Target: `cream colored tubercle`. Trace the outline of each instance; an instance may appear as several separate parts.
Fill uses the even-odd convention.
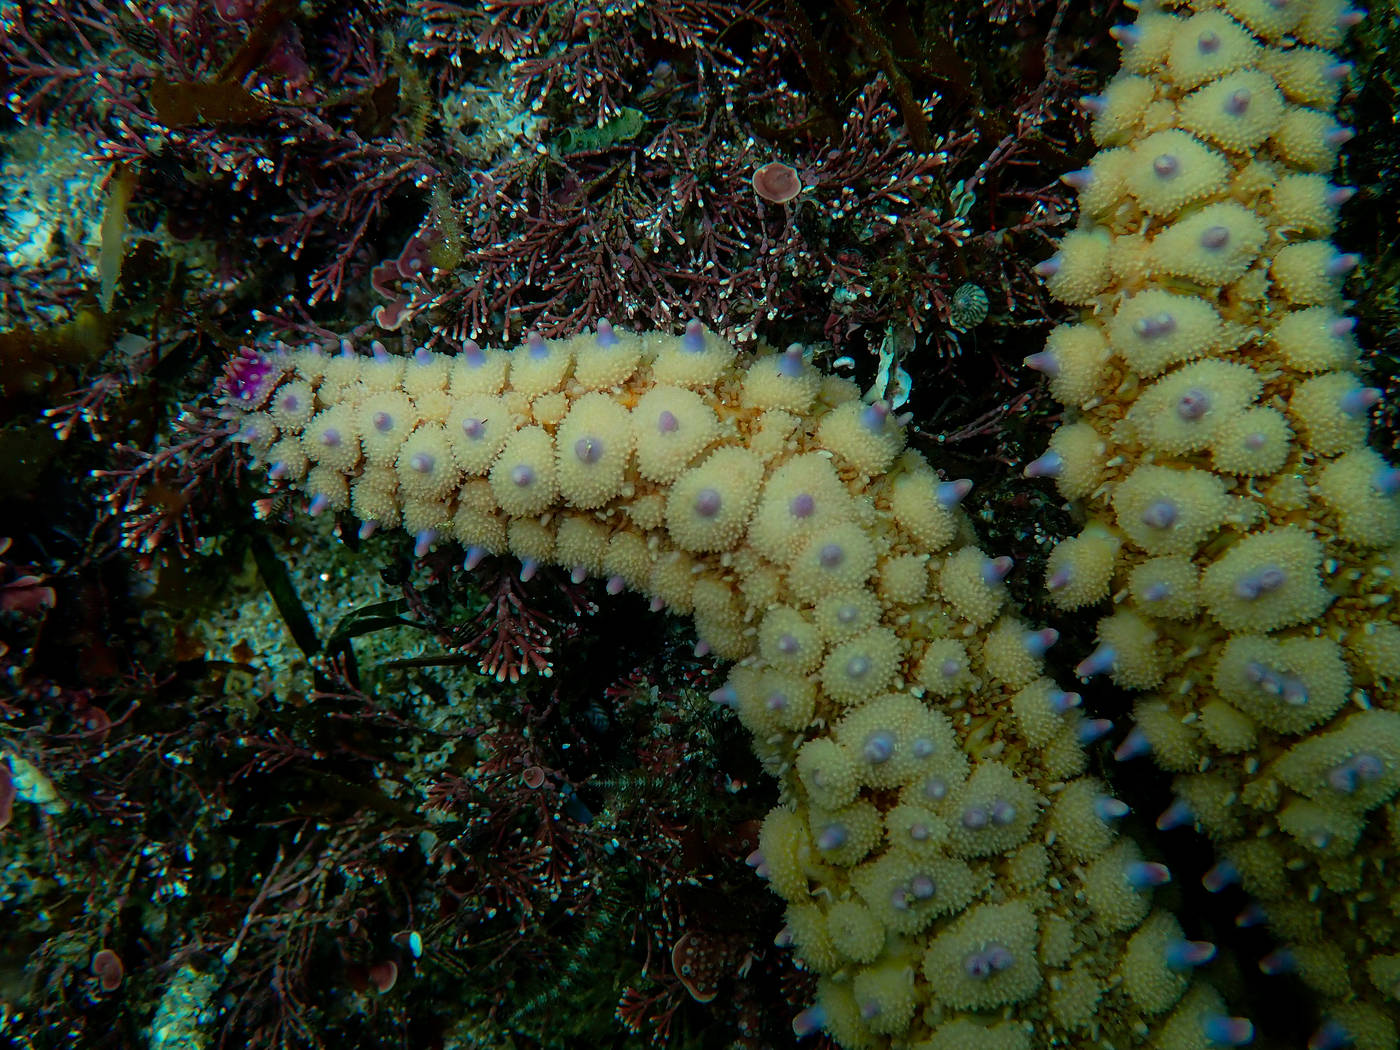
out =
[[[270,358],[271,376],[235,408],[255,459],[322,509],[349,511],[371,526],[404,526],[423,550],[451,539],[466,548],[468,566],[490,552],[520,557],[526,576],[546,564],[650,596],[654,608],[692,616],[702,645],[737,664],[714,700],[735,709],[765,766],[781,781],[783,802],[765,821],[753,863],[787,904],[787,926],[779,936],[820,979],[817,1004],[794,1022],[799,1033],[823,1027],[847,1050],[911,1046],[926,1050],[1016,1050],[1113,1045],[1189,1050],[1243,1042],[1251,1032],[1191,970],[1212,956],[1150,902],[1169,874],[1113,830],[1126,808],[1086,773],[1085,744],[1106,731],[1039,670],[1055,632],[1031,631],[1008,608],[1002,580],[1012,565],[979,552],[958,504],[969,486],[940,478],[881,404],[865,404],[852,382],[818,372],[797,347],[740,362],[731,346],[693,322],[683,336],[626,334],[602,323],[597,333],[554,344],[532,336],[517,350],[370,357],[296,352]]]
[[[1195,0],[1149,7],[1121,36],[1123,69],[1092,104],[1098,153],[1086,169],[1066,177],[1080,192],[1081,222],[1042,269],[1053,295],[1084,310],[1026,363],[1048,374],[1051,391],[1071,412],[1027,475],[1054,477],[1063,496],[1081,502],[1090,517],[1083,534],[1056,547],[1046,575],[1052,601],[1065,611],[1111,601],[1081,675],[1107,673],[1123,687],[1146,691],[1119,757],[1147,754],[1176,777],[1177,801],[1160,820],[1164,828],[1192,821],[1217,840],[1221,858],[1207,885],[1242,881],[1288,947],[1265,965],[1295,971],[1323,996],[1331,1039],[1350,1038],[1363,1050],[1395,1048],[1400,945],[1395,893],[1385,863],[1400,847],[1400,626],[1396,619],[1400,473],[1367,445],[1369,411],[1380,395],[1357,376],[1358,354],[1342,297],[1343,281],[1358,260],[1328,243],[1350,190],[1327,181],[1349,132],[1331,115],[1350,69],[1332,53],[1359,14],[1336,0]]]

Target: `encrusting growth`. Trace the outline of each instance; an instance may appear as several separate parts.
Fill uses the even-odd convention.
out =
[[[693,321],[682,336],[623,334],[602,321],[596,333],[553,344],[533,335],[512,353],[466,345],[453,357],[421,350],[414,357],[249,350],[231,365],[221,391],[257,463],[310,497],[312,510],[352,511],[365,525],[406,527],[422,552],[447,539],[463,545],[469,569],[488,553],[513,553],[527,576],[546,564],[650,596],[653,607],[692,616],[702,646],[737,664],[714,700],[733,708],[783,789],[783,803],[766,818],[752,863],[787,904],[787,924],[777,939],[820,976],[817,1004],[794,1021],[799,1034],[824,1028],[847,1050],[908,1045],[924,1050],[1037,1050],[1044,1047],[1146,1046],[1174,1050],[1242,1045],[1253,1033],[1192,970],[1213,955],[1152,906],[1152,890],[1171,876],[1113,830],[1127,809],[1085,774],[1086,746],[1110,727],[1080,716],[1077,699],[1040,674],[1041,657],[1056,633],[1029,630],[1008,610],[1002,582],[1012,565],[978,551],[958,506],[969,484],[942,479],[919,453],[905,448],[900,422],[846,381],[816,371],[798,346],[741,364],[730,346]]]
[[[1090,518],[1081,536],[1061,542],[1050,558],[1047,582],[1053,602],[1068,611],[1112,598],[1113,611],[1098,623],[1098,647],[1078,668],[1146,693],[1119,758],[1147,754],[1176,777],[1177,800],[1158,822],[1163,828],[1193,822],[1217,840],[1222,860],[1206,880],[1213,889],[1240,880],[1289,947],[1266,960],[1266,971],[1293,970],[1322,995],[1330,1017],[1311,1045],[1394,1049],[1400,972],[1400,923],[1389,860],[1400,845],[1400,704],[1400,630],[1395,611],[1400,472],[1367,447],[1368,413],[1381,394],[1357,378],[1353,321],[1342,314],[1341,283],[1358,261],[1330,244],[1339,208],[1353,193],[1326,177],[1351,132],[1330,115],[1350,68],[1331,53],[1360,14],[1337,0],[1193,0],[1153,7],[1120,31],[1123,69],[1091,105],[1097,153],[1088,168],[1065,177],[1080,192],[1081,220],[1041,269],[1053,294],[1084,311],[1027,361],[1072,412],[1026,475],[1053,477],[1065,497],[1083,502]]]

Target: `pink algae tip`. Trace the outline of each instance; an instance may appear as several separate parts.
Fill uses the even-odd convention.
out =
[[[257,405],[271,390],[272,382],[278,371],[277,367],[263,354],[246,347],[240,349],[239,355],[229,361],[219,385],[220,391],[239,404]]]

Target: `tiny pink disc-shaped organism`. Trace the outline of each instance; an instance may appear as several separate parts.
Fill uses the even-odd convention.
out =
[[[796,170],[790,166],[779,162],[772,162],[757,169],[753,176],[753,186],[756,193],[765,200],[779,204],[784,204],[795,198],[803,188],[801,179]]]
[[[112,949],[104,948],[95,953],[91,962],[91,971],[98,980],[101,988],[104,992],[114,991],[122,982],[124,975],[124,966],[119,956]]]
[[[398,966],[393,960],[384,960],[371,965],[368,972],[368,980],[374,987],[377,993],[381,995],[387,994],[396,984],[398,973]]]

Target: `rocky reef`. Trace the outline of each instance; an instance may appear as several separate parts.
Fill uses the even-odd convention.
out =
[[[0,952],[0,1035],[24,1046],[318,1046],[350,1038],[451,1047],[642,1045],[930,1050],[1230,1047],[1395,1050],[1400,968],[1392,878],[1400,768],[1397,470],[1394,466],[1395,248],[1359,211],[1394,208],[1394,150],[1342,148],[1395,109],[1385,23],[1332,0],[1163,0],[1112,27],[1112,4],[991,0],[978,7],[887,2],[448,3],[111,5],[6,5],[3,225],[19,239],[0,265],[0,471],[17,508],[0,541],[0,911],[14,935]]]

